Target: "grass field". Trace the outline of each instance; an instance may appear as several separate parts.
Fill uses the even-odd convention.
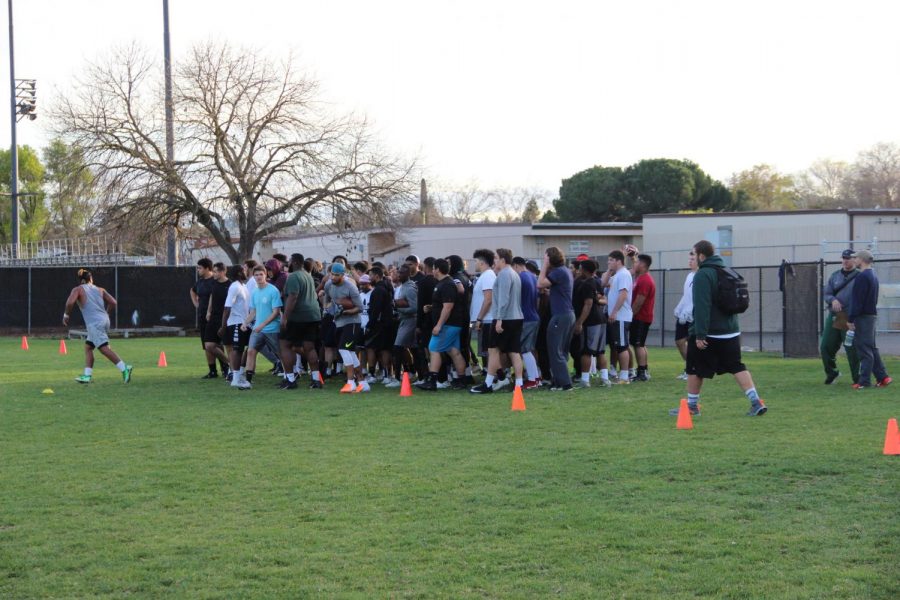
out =
[[[563,395],[540,391],[526,393],[527,412],[510,413],[511,393],[482,397],[448,391],[403,398],[385,389],[365,395],[339,395],[334,383],[321,393],[276,391],[264,375],[253,391],[236,393],[220,382],[198,380],[205,370],[196,339],[115,340],[113,345],[136,370],[128,387],[109,363],[98,363],[90,387],[73,382],[83,366],[80,345],[71,341],[69,356],[57,355],[58,342],[32,340],[29,352],[19,350],[19,339],[2,338],[0,352],[0,598],[124,597],[247,598],[354,597],[899,598],[900,586],[900,458],[881,455],[887,418],[900,416],[900,387],[851,392],[848,377],[826,388],[819,362],[750,354],[745,358],[771,411],[762,418],[745,418],[746,402],[731,379],[709,383],[693,431],[678,431],[666,413],[684,394],[675,351],[651,349],[652,382],[607,390],[594,388]],[[155,367],[160,349],[167,353],[169,368]],[[887,368],[897,376],[900,362],[891,358]]]

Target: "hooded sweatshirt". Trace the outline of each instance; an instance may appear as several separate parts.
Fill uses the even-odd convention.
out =
[[[718,271],[715,267],[726,267],[725,263],[719,255],[713,255],[700,263],[699,268],[694,277],[692,289],[693,307],[693,323],[690,328],[690,333],[700,340],[710,337],[732,337],[740,332],[739,323],[737,315],[727,315],[721,312],[714,300],[718,284]]]

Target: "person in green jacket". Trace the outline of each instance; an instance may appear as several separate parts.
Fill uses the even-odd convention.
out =
[[[692,288],[693,308],[693,322],[690,327],[686,362],[688,403],[691,414],[695,416],[700,414],[700,393],[703,381],[725,373],[731,373],[750,402],[749,416],[761,416],[767,412],[767,407],[759,397],[750,373],[742,362],[739,324],[737,315],[723,313],[716,304],[715,299],[720,268],[727,267],[721,257],[715,253],[715,247],[708,240],[701,240],[692,247],[699,267],[695,275]],[[670,415],[677,416],[678,408],[670,410]]]

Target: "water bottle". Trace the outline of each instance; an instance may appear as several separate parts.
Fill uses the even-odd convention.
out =
[[[849,330],[846,335],[844,340],[843,345],[848,348],[853,346],[853,343],[855,335],[855,330]]]

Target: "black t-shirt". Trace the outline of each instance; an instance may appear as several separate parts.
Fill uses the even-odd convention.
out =
[[[426,277],[426,275],[420,271],[417,271],[414,275],[410,277],[417,285],[421,284],[422,280]]]
[[[369,327],[375,327],[390,323],[393,315],[393,298],[392,293],[388,292],[383,285],[377,284],[372,288],[369,304]]]
[[[446,277],[436,283],[432,298],[432,322],[436,324],[440,318],[444,303],[451,302],[455,304],[446,323],[448,325],[461,327],[467,323],[467,309],[464,303],[464,297],[459,294],[456,285],[456,283],[452,277]]]
[[[464,292],[463,298],[462,298],[465,311],[468,312],[473,296],[473,285],[469,276],[464,271],[460,271],[450,277],[456,282],[458,282],[462,285]]]
[[[229,288],[232,282],[229,279],[224,282],[220,282],[213,280],[212,292],[209,299],[210,312],[214,321],[217,317],[219,321],[223,315]]]
[[[601,324],[601,316],[597,299],[598,288],[596,280],[592,277],[584,279],[579,278],[575,280],[573,292],[573,308],[575,312],[576,320],[580,317],[585,301],[589,299],[593,302],[591,310],[582,326],[592,326]]]
[[[420,282],[417,282],[418,290],[417,319],[417,327],[421,329],[431,329],[432,318],[429,313],[424,313],[424,306],[432,304],[432,298],[435,287],[437,283],[436,279],[431,275],[425,275]]]
[[[201,278],[196,281],[192,289],[198,297],[199,303],[198,309],[201,318],[205,318],[208,308],[210,299],[215,281],[213,277]]]

